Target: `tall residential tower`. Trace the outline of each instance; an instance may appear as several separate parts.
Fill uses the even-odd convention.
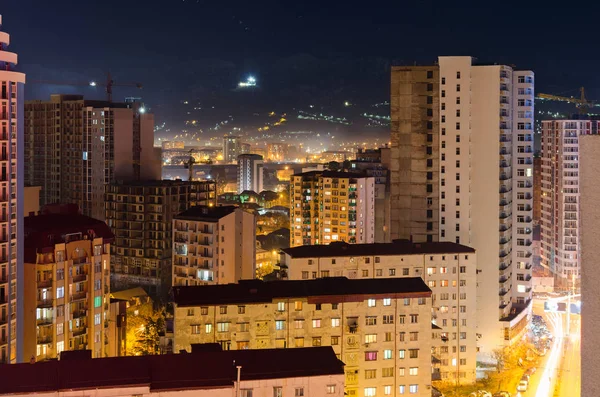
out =
[[[23,322],[23,301],[22,296],[24,283],[23,276],[23,195],[24,189],[23,144],[23,107],[25,74],[12,71],[17,63],[17,54],[6,51],[11,38],[7,33],[0,31],[0,143],[1,147],[0,162],[1,167],[0,182],[0,314],[0,363],[11,363],[23,361],[22,341],[24,329]],[[0,29],[3,23],[0,15]]]
[[[531,290],[533,168],[533,124],[534,76],[532,71],[515,71],[511,66],[474,64],[472,57],[440,57],[436,66],[396,67],[392,68],[391,107],[392,115],[391,224],[392,238],[403,238],[415,241],[450,241],[473,247],[476,251],[478,280],[477,319],[478,347],[482,356],[490,357],[493,350],[515,340],[525,329],[530,314]]]

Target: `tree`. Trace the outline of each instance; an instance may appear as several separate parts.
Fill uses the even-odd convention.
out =
[[[508,352],[506,348],[498,348],[493,350],[492,355],[492,356],[496,362],[497,373],[498,372],[499,373],[503,371],[505,365],[508,358]]]
[[[152,311],[149,313],[130,316],[128,310],[126,345],[126,355],[138,356],[143,355],[154,355],[159,353],[160,332],[164,329],[165,323],[164,316],[164,312],[162,311]]]

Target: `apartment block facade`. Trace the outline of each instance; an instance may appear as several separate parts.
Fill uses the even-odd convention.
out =
[[[61,351],[76,350],[90,350],[95,358],[108,356],[110,350],[109,329],[110,279],[110,245],[114,236],[104,222],[78,214],[75,207],[75,212],[51,213],[25,217],[24,221],[26,234],[25,243],[24,333],[23,344],[24,354],[27,360],[41,361],[58,358]]]
[[[225,135],[223,138],[223,160],[225,164],[231,164],[236,163],[239,155],[242,154],[241,145],[242,145],[241,138],[242,137],[230,135]]]
[[[356,244],[334,243],[324,246],[305,246],[282,249],[281,264],[287,266],[289,280],[303,280],[330,277],[346,277],[350,279],[378,279],[412,277],[421,277],[432,291],[432,321],[437,327],[432,333],[432,353],[439,361],[439,376],[432,379],[464,383],[473,383],[476,379],[477,334],[476,327],[476,253],[472,248],[449,242],[413,243],[406,241],[397,241],[387,244]]]
[[[102,101],[84,100],[83,96],[73,95],[52,95],[49,101],[28,101],[25,105],[25,183],[32,186],[42,186],[40,204],[45,205],[59,202],[77,204],[84,215],[104,220],[104,203],[105,185],[121,180],[126,181],[161,179],[160,159],[154,152],[154,119],[152,114],[141,110],[140,103],[113,103]]]
[[[138,286],[143,286],[154,295],[166,296],[172,284],[172,258],[173,220],[175,216],[193,206],[197,205],[216,206],[216,183],[212,181],[180,181],[159,180],[124,183],[117,183],[107,186],[105,205],[106,221],[115,235],[115,240],[111,247],[111,281],[114,289],[126,289]]]
[[[0,363],[13,363],[23,361],[22,341],[24,328],[23,323],[23,265],[22,261],[23,249],[24,180],[23,132],[24,122],[23,110],[24,96],[25,74],[14,71],[18,60],[18,55],[7,50],[10,43],[10,35],[0,30],[0,165],[1,169],[0,180],[0,331]],[[0,14],[0,29],[2,26],[2,18]]]
[[[571,283],[573,279],[579,281],[581,275],[580,262],[581,251],[580,246],[580,227],[581,221],[579,180],[581,156],[579,148],[581,137],[587,135],[598,135],[600,122],[596,120],[555,120],[542,122],[541,213],[541,245],[540,249],[541,259],[541,264],[552,271],[559,284]]]
[[[450,241],[473,247],[477,251],[478,267],[478,319],[479,349],[482,360],[489,359],[494,349],[516,340],[524,331],[530,317],[531,304],[533,161],[534,74],[530,71],[519,71],[505,65],[478,65],[469,57],[439,57],[438,63],[429,67],[396,67],[392,69],[392,205],[394,205],[395,191],[405,191],[412,199],[401,201],[411,204],[395,214],[392,207],[392,237],[411,238],[415,241],[434,240],[435,230],[439,230],[439,241]],[[407,178],[409,174],[420,178],[415,182],[398,182],[397,178]],[[411,157],[394,167],[394,161],[404,155]],[[404,230],[403,234],[393,234],[394,227]],[[421,128],[411,133],[411,124]]]
[[[252,191],[259,193],[263,191],[264,179],[264,172],[263,157],[256,154],[240,154],[237,159],[238,168],[237,171],[237,190],[239,194],[245,191]]]
[[[172,286],[187,286],[234,283],[243,279],[255,279],[256,239],[256,222],[255,215],[236,206],[221,206],[217,207],[201,206],[195,206],[173,217]]]
[[[290,206],[291,246],[326,244],[336,241],[343,241],[351,243],[370,243],[375,241],[375,178],[358,173],[326,171],[311,171],[294,175],[291,179]]]
[[[174,350],[189,350],[194,343],[219,343],[225,349],[237,350],[275,348],[293,348],[331,346],[345,365],[345,396],[399,396],[403,395],[430,396],[432,372],[431,341],[431,291],[420,278],[351,280],[344,278],[325,278],[313,280],[263,282],[259,280],[245,281],[235,284],[215,286],[174,288],[175,313],[174,328]]]

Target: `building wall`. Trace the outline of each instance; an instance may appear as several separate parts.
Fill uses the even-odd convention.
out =
[[[92,357],[106,357],[109,353],[109,333],[108,329],[110,290],[110,244],[101,238],[83,239],[80,233],[75,233],[72,241],[55,245],[53,253],[38,254],[36,263],[26,263],[25,299],[24,306],[26,335],[23,345],[26,360],[40,361],[56,358],[62,350],[92,350]]]
[[[475,327],[476,321],[476,268],[477,260],[475,254],[460,254],[449,252],[444,254],[390,255],[355,257],[340,256],[336,257],[293,258],[288,254],[282,254],[282,262],[288,266],[288,276],[290,280],[311,279],[325,277],[369,278],[422,277],[432,290],[433,322],[442,328],[432,332],[438,335],[432,339],[432,354],[441,361],[440,369],[441,380],[455,380],[459,378],[460,382],[471,383],[475,381],[476,373],[477,336]],[[441,338],[445,333],[446,341]],[[465,339],[460,339],[463,332]]]
[[[3,231],[0,235],[0,303],[0,343],[0,363],[23,361],[22,340],[24,331],[23,322],[23,242],[24,182],[25,178],[24,165],[24,94],[25,74],[12,71],[17,63],[17,55],[5,50],[10,43],[10,36],[4,32],[0,32],[0,45],[4,50],[0,51],[0,144],[2,148],[2,164],[0,176],[0,221]],[[0,27],[3,21],[0,15]]]
[[[580,229],[581,259],[581,298],[582,302],[581,325],[581,362],[586,364],[581,366],[581,396],[597,396],[600,392],[600,384],[597,380],[597,375],[600,370],[600,355],[597,350],[600,345],[600,336],[597,331],[600,326],[600,301],[597,297],[598,285],[600,285],[600,274],[598,270],[598,258],[600,258],[600,247],[598,243],[600,239],[600,209],[598,205],[598,197],[600,197],[600,186],[597,181],[600,173],[600,163],[597,156],[600,151],[600,136],[582,136],[580,140],[580,200],[580,211],[586,215],[581,220]]]
[[[23,212],[24,216],[28,216],[32,213],[37,214],[40,210],[40,196],[41,186],[25,186],[24,189],[24,208]]]
[[[393,67],[391,78],[391,105],[390,200],[391,204],[390,221],[391,239],[411,239],[416,242],[423,241],[437,241],[439,233],[439,113],[439,68],[435,66],[421,66],[417,67]]]
[[[175,350],[190,350],[193,343],[220,343],[226,350],[297,347],[315,345],[332,346],[346,366],[345,393],[350,396],[365,396],[365,388],[376,388],[376,395],[384,395],[384,386],[391,386],[391,396],[399,395],[400,385],[405,386],[405,394],[409,394],[409,385],[417,385],[418,389],[414,396],[431,396],[431,298],[423,298],[421,303],[415,296],[406,306],[403,298],[391,298],[388,306],[383,305],[383,296],[372,296],[375,306],[371,307],[365,296],[341,297],[319,297],[318,307],[313,300],[303,297],[275,301],[268,303],[248,303],[243,306],[237,306],[175,307]],[[368,352],[377,352],[377,360],[366,361]],[[418,358],[410,358],[410,349],[417,349]],[[368,370],[374,370],[375,378],[365,379]],[[367,317],[376,319],[376,325],[366,325]],[[383,315],[388,316],[394,324],[383,324]],[[383,368],[388,368],[392,376],[383,377]],[[404,343],[399,341],[400,332],[405,332]],[[417,368],[417,375],[410,375],[410,368]],[[415,324],[410,322],[411,315],[417,315]],[[400,350],[404,350],[405,358],[400,358]],[[418,333],[411,338],[418,340],[410,340],[412,331]],[[399,324],[401,316],[405,316],[403,324]],[[337,302],[337,308],[332,307],[332,302]],[[405,369],[402,376],[400,368]],[[387,353],[391,358],[385,359]],[[357,327],[352,326],[354,320]]]
[[[172,286],[237,283],[238,280],[255,278],[256,239],[256,221],[254,215],[237,207],[235,211],[219,219],[211,220],[193,220],[181,218],[176,216],[173,221],[173,265]]]
[[[533,167],[534,173],[533,182],[534,186],[533,193],[533,216],[534,224],[537,225],[540,223],[541,215],[541,194],[542,196],[541,181],[542,176],[541,174],[542,162],[542,158],[539,156],[533,158]]]

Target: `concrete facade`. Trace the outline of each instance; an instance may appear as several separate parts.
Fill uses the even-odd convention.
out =
[[[475,383],[476,375],[477,338],[475,329],[476,319],[476,255],[474,251],[463,246],[456,245],[454,251],[451,246],[443,250],[433,249],[425,244],[416,244],[410,248],[415,253],[397,254],[389,254],[383,247],[392,244],[367,244],[360,245],[364,255],[344,254],[338,255],[334,253],[322,255],[309,256],[301,255],[297,258],[294,247],[283,250],[280,262],[288,267],[288,276],[290,280],[312,279],[324,277],[371,278],[421,277],[432,290],[432,323],[441,328],[433,331],[432,354],[440,360],[437,380],[465,383]],[[472,252],[464,253],[465,249]]]
[[[238,350],[242,349],[295,348],[309,346],[332,346],[339,358],[346,364],[345,395],[357,397],[387,395],[393,396],[410,395],[431,397],[432,360],[431,355],[431,300],[430,293],[351,294],[289,297],[266,302],[263,295],[255,301],[248,297],[238,304],[233,296],[222,303],[215,299],[213,304],[191,305],[179,304],[176,291],[175,324],[175,350],[190,350],[193,343],[220,343],[224,349]],[[294,281],[270,282],[271,283],[291,283]]]
[[[223,163],[228,164],[236,163],[239,155],[242,154],[241,145],[241,137],[237,136],[229,135],[225,135],[223,138]]]
[[[600,299],[598,299],[598,285],[600,285],[600,274],[598,270],[598,258],[600,258],[600,208],[597,203],[600,196],[600,184],[598,184],[598,175],[600,175],[600,162],[597,157],[600,152],[600,136],[580,136],[579,146],[581,158],[579,162],[580,176],[579,180],[580,192],[580,212],[586,215],[580,221],[581,270],[581,299],[582,303],[581,322],[581,362],[586,364],[581,366],[581,397],[592,397],[600,394],[600,384],[597,379],[600,368],[600,355],[598,351],[600,344],[600,335],[598,331],[600,324]]]
[[[174,217],[173,222],[173,247],[172,286],[179,286],[235,283],[241,279],[255,279],[256,241],[256,222],[255,215],[236,207],[217,207],[197,206]]]
[[[137,286],[144,286],[151,294],[166,297],[172,284],[171,276],[172,270],[172,221],[176,215],[195,205],[216,205],[216,183],[211,181],[159,181],[152,181],[112,184],[106,187],[105,212],[106,221],[115,234],[115,240],[111,248],[111,281],[114,289],[118,290],[131,288]]]
[[[24,286],[23,247],[24,184],[24,113],[23,109],[24,97],[25,74],[14,71],[18,58],[17,54],[7,51],[10,41],[10,35],[0,30],[0,163],[1,167],[0,182],[0,306],[0,363],[13,363],[23,361],[22,340],[24,335],[23,314],[23,290]],[[0,29],[2,26],[2,18],[0,14]]]
[[[238,156],[237,161],[238,165],[237,176],[237,190],[239,194],[245,191],[252,191],[259,193],[263,191],[264,177],[264,170],[263,157],[255,154],[243,154]]]

